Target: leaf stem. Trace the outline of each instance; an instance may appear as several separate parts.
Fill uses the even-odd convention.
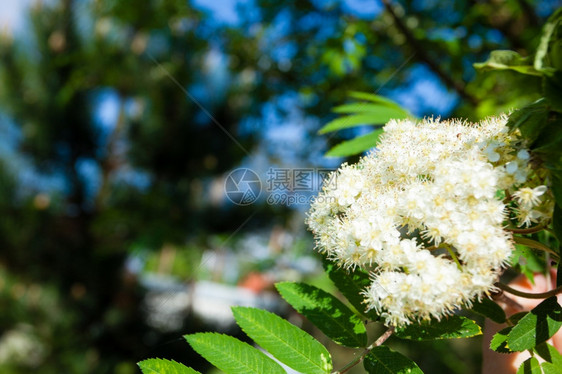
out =
[[[543,223],[536,226],[523,229],[513,228],[506,228],[506,230],[511,232],[515,234],[529,234],[538,232],[544,230],[547,225],[547,224],[543,222]]]
[[[445,245],[445,247],[450,255],[457,265],[458,269],[462,271],[462,266],[459,261],[455,253],[449,245]]]
[[[528,238],[516,236],[514,236],[513,239],[516,243],[528,246],[528,247],[544,251],[549,253],[557,257],[558,259],[559,255],[559,254],[547,246],[535,240]]]
[[[495,285],[502,290],[511,294],[525,298],[534,299],[545,299],[549,297],[554,296],[562,292],[562,285],[552,290],[546,292],[540,293],[529,293],[517,290],[510,287],[502,283],[498,282]]]
[[[392,326],[382,334],[375,342],[370,345],[363,351],[361,355],[358,356],[353,360],[339,370],[333,372],[332,374],[342,374],[347,372],[353,367],[363,361],[366,355],[373,349],[378,346],[382,345],[395,331],[395,327]]]

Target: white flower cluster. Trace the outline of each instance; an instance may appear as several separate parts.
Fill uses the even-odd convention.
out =
[[[545,186],[529,187],[529,177],[532,173],[529,153],[522,148],[521,139],[509,133],[505,116],[485,120],[477,124],[429,119],[419,122],[410,120],[390,121],[385,127],[376,150],[353,165],[344,164],[332,177],[329,185],[324,186],[320,196],[312,205],[307,222],[315,237],[318,249],[347,269],[358,267],[372,270],[372,286],[364,292],[368,309],[375,309],[388,325],[400,326],[432,317],[439,318],[493,290],[499,274],[512,252],[512,235],[503,228],[509,212],[504,203],[504,198],[523,220],[520,224],[535,222],[549,215],[533,213],[537,206],[549,204],[541,200],[547,190]]]

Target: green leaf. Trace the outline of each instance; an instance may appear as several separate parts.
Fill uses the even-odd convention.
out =
[[[366,103],[364,102],[354,102],[356,103],[351,103],[338,106],[334,107],[332,112],[346,114],[375,113],[380,110],[381,107],[387,107],[386,105]]]
[[[510,129],[514,130],[519,128],[523,137],[528,139],[528,141],[533,142],[541,133],[543,129],[547,124],[548,113],[549,111],[545,98],[541,98],[533,103],[513,112],[509,117],[507,125]]]
[[[508,322],[512,325],[516,325],[523,317],[527,315],[528,312],[518,312],[512,315],[507,318]]]
[[[383,345],[373,348],[364,360],[364,368],[368,373],[379,374],[423,374],[422,370],[418,367],[416,363],[399,353]]]
[[[546,361],[551,364],[553,364],[561,369],[562,369],[562,356],[556,348],[546,342],[541,344],[534,348],[535,352]]]
[[[542,372],[545,374],[560,374],[562,371],[562,366],[561,366],[546,362],[545,362],[541,364],[541,366]]]
[[[556,201],[556,205],[562,209],[562,170],[550,170],[551,174],[551,185],[552,191]],[[553,218],[556,225],[559,219],[562,224],[562,218],[560,215],[560,211],[555,211]],[[560,236],[557,235],[558,241],[562,240],[562,235]],[[555,234],[560,233],[557,231],[555,226]]]
[[[329,277],[338,289],[346,298],[357,311],[370,320],[375,321],[379,319],[375,311],[373,310],[366,312],[366,306],[364,303],[364,298],[360,293],[370,286],[371,282],[367,273],[359,269],[352,272],[346,270],[331,261],[325,260],[324,263],[324,267]]]
[[[341,143],[330,149],[326,154],[326,156],[331,157],[344,157],[352,155],[355,155],[372,148],[376,146],[378,139],[380,135],[383,131],[382,129],[378,129],[372,132]]]
[[[313,374],[330,373],[332,367],[331,356],[324,346],[307,333],[278,316],[265,310],[246,307],[232,307],[233,313],[237,323],[247,335],[281,362],[300,372]]]
[[[562,284],[562,261],[559,261],[557,265],[556,285],[556,287],[560,287]]]
[[[560,203],[562,203],[562,201],[557,201],[557,204],[555,204],[553,214],[553,222],[552,226],[554,233],[554,234],[558,240],[559,244],[558,253],[560,253],[560,248],[562,241],[562,208],[560,207]],[[562,279],[560,279],[560,283],[559,285],[557,280],[557,287],[561,285],[562,285]],[[558,262],[562,264],[562,261]],[[562,277],[562,272],[561,275]]]
[[[251,373],[260,374],[266,373],[281,374],[286,374],[285,370],[273,360],[257,349],[230,336],[216,333],[198,333],[184,336],[193,349],[216,367],[228,374],[247,374]]]
[[[534,275],[537,273],[545,273],[545,265],[543,260],[541,256],[535,251],[523,245],[516,244],[515,249],[512,254],[512,265],[515,270],[523,274],[530,280],[531,284],[534,284]],[[511,320],[513,316],[509,318]],[[513,322],[514,324],[517,322]]]
[[[557,302],[555,297],[550,297],[542,302],[528,313],[516,324],[508,335],[508,347],[514,351],[523,351],[534,347],[544,342],[554,335],[562,325],[562,308]]]
[[[514,353],[507,346],[507,337],[513,326],[509,326],[501,330],[494,335],[490,343],[490,349],[499,353]]]
[[[420,341],[425,340],[460,338],[467,338],[482,334],[480,326],[473,321],[465,317],[453,315],[444,318],[440,321],[434,320],[428,322],[424,321],[419,324],[412,324],[402,328],[396,329],[395,336],[405,339]]]
[[[483,298],[481,302],[475,302],[471,310],[483,316],[488,318],[497,323],[504,323],[506,320],[506,315],[504,311],[498,304],[487,298]]]
[[[559,158],[562,153],[561,147],[562,145],[562,118],[550,119],[546,121],[546,123],[539,135],[531,146],[531,149],[536,153],[541,153],[541,158],[549,167],[560,167],[560,164],[556,165]]]
[[[517,369],[517,374],[542,374],[541,368],[539,363],[537,359],[533,357],[530,357],[522,363],[518,370]]]
[[[518,54],[517,52],[509,50],[496,50],[491,52],[489,57],[484,63],[473,63],[474,68],[483,72],[494,70],[512,70],[524,74],[538,76],[543,75],[533,67],[529,59]]]
[[[325,334],[339,344],[349,347],[365,347],[367,344],[367,336],[365,327],[361,320],[346,306],[342,302],[332,295],[316,287],[302,283],[284,282],[275,284],[277,289],[283,298],[299,312],[307,318]]]
[[[189,368],[180,363],[174,361],[163,359],[148,359],[138,363],[138,365],[143,374],[200,374],[199,372],[191,368]]]
[[[555,65],[561,63],[556,59],[551,57],[560,57],[558,56],[551,56],[550,50],[553,43],[558,41],[556,40],[551,40],[553,36],[556,36],[556,31],[562,21],[562,8],[560,8],[551,15],[544,26],[540,41],[535,54],[534,65],[535,69],[539,71],[551,72],[555,68],[559,69],[562,67]]]
[[[385,97],[374,94],[356,91],[350,91],[349,96],[356,99],[361,100],[369,101],[377,104],[395,108],[403,111],[407,114],[409,113],[397,103]]]
[[[548,101],[552,110],[554,110],[558,112],[562,112],[562,71],[557,71],[553,73],[552,77],[543,77],[543,87],[544,95]]]
[[[402,119],[408,116],[402,109],[393,108],[393,107],[380,106],[378,110],[373,112],[349,115],[344,117],[338,118],[330,122],[320,129],[318,133],[322,134],[347,128],[356,127],[362,125],[384,124],[393,119]]]

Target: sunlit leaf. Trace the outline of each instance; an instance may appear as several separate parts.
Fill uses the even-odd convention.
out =
[[[539,45],[535,53],[534,66],[536,70],[550,72],[554,70],[551,59],[549,55],[549,50],[553,42],[552,37],[556,35],[556,31],[562,22],[562,8],[560,8],[551,15],[544,26]],[[559,70],[562,67],[558,66]]]
[[[393,119],[400,119],[408,117],[403,110],[385,106],[381,106],[375,113],[375,111],[367,113],[354,114],[338,118],[330,122],[320,129],[319,132],[321,134],[362,125],[369,125],[384,124]]]
[[[350,309],[334,296],[316,287],[304,283],[283,282],[275,284],[282,297],[300,313],[302,314],[321,330],[325,334],[339,344],[350,347],[364,347],[367,343],[366,329],[361,319],[354,314]]]
[[[199,374],[199,372],[191,368],[189,368],[180,363],[174,361],[163,359],[148,359],[138,363],[138,365],[141,370],[143,374]]]
[[[542,374],[541,368],[539,363],[537,359],[533,357],[530,357],[521,364],[517,371],[517,374]]]
[[[523,57],[514,51],[508,50],[496,50],[491,52],[489,57],[484,63],[473,63],[474,68],[481,71],[500,70],[513,70],[523,74],[541,76],[542,74],[533,67],[532,62],[529,58]]]
[[[378,141],[380,135],[383,131],[382,129],[378,129],[372,132],[338,144],[329,150],[326,154],[326,156],[333,157],[342,157],[359,154],[365,151],[375,147]]]
[[[558,350],[551,345],[545,342],[541,344],[534,348],[534,351],[547,362],[556,366],[562,369],[562,356]]]
[[[332,367],[330,354],[322,344],[304,331],[278,316],[265,310],[246,307],[232,307],[233,312],[236,322],[248,336],[282,363],[300,372],[314,374],[330,373]]]
[[[349,93],[349,96],[356,99],[361,100],[369,101],[378,105],[382,105],[399,109],[406,113],[408,112],[397,103],[389,99],[379,95],[363,92],[353,91]]]
[[[507,343],[509,349],[516,351],[522,351],[530,349],[547,340],[555,334],[562,325],[562,308],[557,302],[555,297],[550,297],[542,302],[536,307],[529,312],[522,318],[518,322],[509,333]]]
[[[514,353],[507,346],[507,337],[513,326],[509,326],[501,330],[494,335],[490,343],[490,349],[499,353]]]
[[[276,374],[286,374],[285,370],[273,360],[257,349],[230,336],[216,333],[197,333],[190,335],[186,335],[185,338],[194,350],[218,368],[228,374],[248,374],[252,373],[257,374],[269,373]]]

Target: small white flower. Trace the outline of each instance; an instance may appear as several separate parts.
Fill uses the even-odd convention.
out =
[[[539,204],[541,200],[541,196],[547,191],[547,187],[543,185],[533,188],[525,187],[521,188],[513,194],[517,201],[524,209],[528,210],[535,206]]]
[[[527,150],[523,149],[522,149],[518,151],[517,156],[519,159],[524,161],[529,160],[530,156],[529,152]]]
[[[497,145],[493,143],[491,143],[485,148],[484,152],[487,157],[491,162],[495,162],[499,161],[500,157],[500,154],[495,151],[497,147]]]
[[[513,174],[518,170],[519,166],[517,162],[513,161],[509,162],[505,165],[506,170],[509,174]]]

